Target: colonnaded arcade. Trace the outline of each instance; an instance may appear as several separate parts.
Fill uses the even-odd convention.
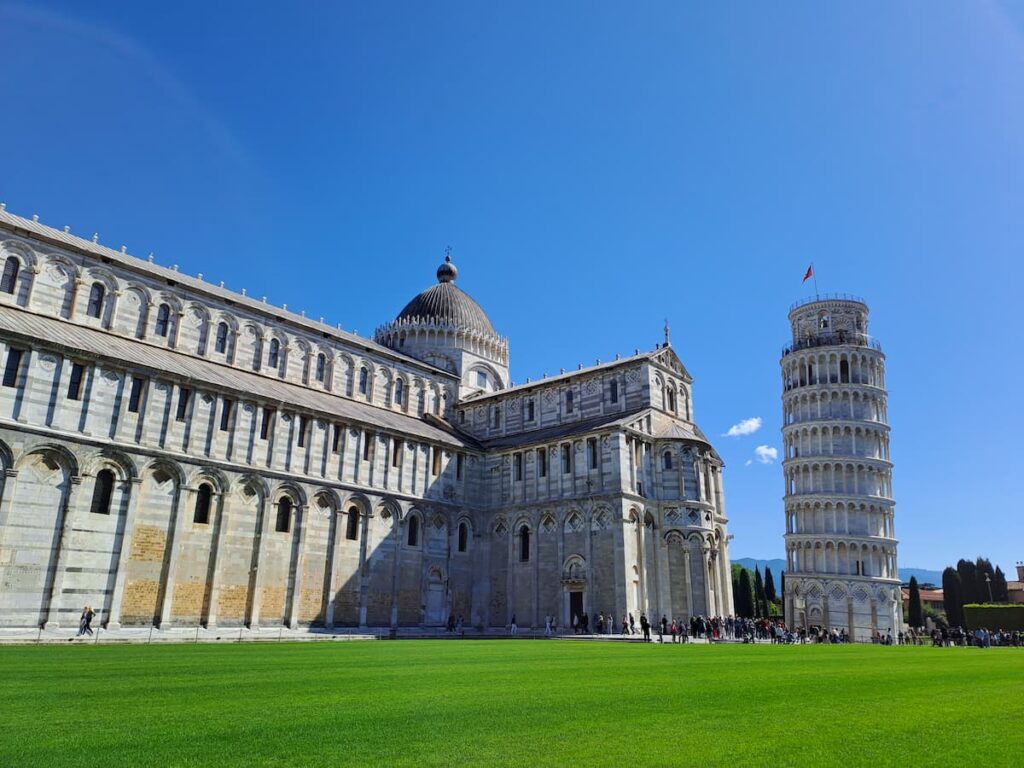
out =
[[[478,305],[456,285],[457,270],[448,258],[437,271],[437,281],[368,339],[183,273],[9,213],[0,207],[0,463],[0,627],[75,626],[83,604],[92,604],[104,626],[437,626],[453,612],[475,627],[541,626],[549,613],[566,626],[574,612],[687,616],[731,613],[732,597],[721,460],[694,422],[691,378],[667,339],[655,349],[517,386],[510,385],[508,344]]]

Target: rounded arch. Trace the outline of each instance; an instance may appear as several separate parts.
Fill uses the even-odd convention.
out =
[[[227,476],[221,471],[213,467],[201,467],[193,470],[188,474],[187,483],[189,487],[197,488],[204,482],[209,483],[213,488],[216,493],[226,493],[230,491],[230,482]]]
[[[44,441],[28,446],[14,464],[14,468],[19,469],[25,465],[31,457],[42,453],[56,458],[66,472],[71,476],[80,476],[80,465],[78,457],[75,453],[64,445]]]
[[[250,497],[257,496],[259,501],[269,497],[270,493],[269,485],[263,477],[257,474],[249,473],[241,477],[235,485],[236,489],[240,495]]]
[[[125,453],[119,450],[111,448],[106,448],[100,451],[84,457],[82,461],[82,473],[86,475],[94,475],[103,468],[109,468],[113,470],[119,482],[124,482],[139,477],[138,470],[133,459]]]
[[[284,496],[290,497],[293,503],[299,506],[305,506],[307,503],[307,497],[305,492],[302,487],[295,483],[290,481],[284,481],[277,484],[271,488],[270,497],[272,501],[277,502]]]
[[[179,488],[185,486],[187,479],[184,470],[180,464],[172,460],[163,458],[153,458],[141,467],[140,472],[140,476],[155,475],[158,473],[163,473],[169,476]]]
[[[342,510],[342,501],[338,493],[334,489],[326,488],[318,488],[312,494],[313,504],[321,509],[327,509],[332,512],[337,512]]]

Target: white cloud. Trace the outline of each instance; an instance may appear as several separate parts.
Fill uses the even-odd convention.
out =
[[[765,445],[760,445],[755,448],[755,455],[758,461],[763,464],[772,464],[778,459],[778,451],[776,448]]]
[[[753,463],[752,460],[748,459],[745,463],[745,466],[749,466]]]
[[[735,437],[752,434],[758,431],[762,425],[762,421],[761,417],[751,417],[731,426],[724,436]]]

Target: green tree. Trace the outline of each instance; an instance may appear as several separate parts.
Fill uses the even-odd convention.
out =
[[[777,601],[777,595],[773,575],[770,568],[766,567],[764,585],[765,596],[769,602],[774,603]]]
[[[963,625],[963,595],[961,579],[958,569],[948,567],[943,570],[942,578],[943,598],[944,609],[949,625],[954,627]]]
[[[767,603],[765,593],[763,581],[758,567],[755,567],[755,617],[764,617],[768,615]]]
[[[993,581],[994,579],[994,571],[990,561],[986,558],[978,557],[975,563],[976,585],[976,595],[979,603],[989,603],[994,602],[995,592]]]
[[[922,627],[924,624],[921,599],[920,591],[916,577],[912,576],[909,585],[909,597],[908,616],[909,624],[915,628]]]
[[[1008,586],[1007,581],[1001,568],[997,566],[994,573],[992,585],[993,589],[993,596],[996,603],[1009,603]]]
[[[976,568],[975,564],[969,560],[960,559],[957,564],[956,569],[959,576],[961,589],[960,594],[960,605],[971,603],[977,603],[981,602],[980,596],[977,592]]]
[[[752,582],[750,578],[750,571],[744,567],[740,575],[739,586],[735,602],[737,609],[737,615],[744,618],[753,618],[754,610],[754,590]]]

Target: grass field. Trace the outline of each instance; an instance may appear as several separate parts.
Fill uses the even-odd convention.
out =
[[[568,765],[877,766],[900,765],[1020,765],[1024,760],[1024,651],[881,647],[665,646],[563,641],[407,641],[264,645],[86,646],[0,647],[0,766],[105,766]]]

